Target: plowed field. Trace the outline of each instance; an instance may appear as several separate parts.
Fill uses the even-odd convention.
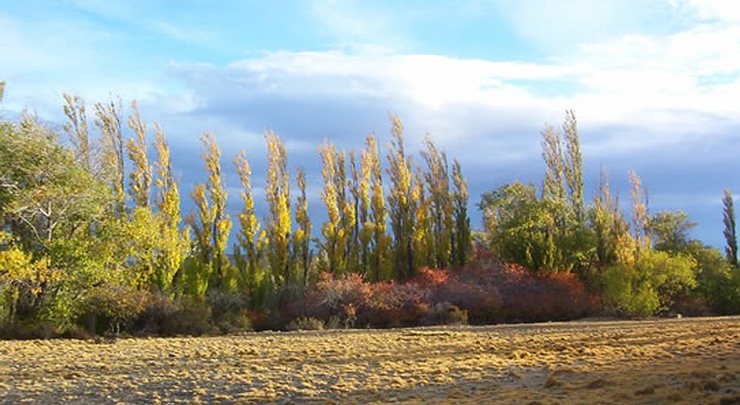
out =
[[[0,403],[342,403],[518,403],[740,403],[740,317],[625,322],[621,321],[557,323],[479,327],[276,333],[258,333],[224,337],[125,339],[109,342],[62,340],[0,342]]]

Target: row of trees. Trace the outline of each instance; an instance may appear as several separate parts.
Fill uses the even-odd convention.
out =
[[[65,132],[70,142],[59,141],[57,132],[27,116],[20,123],[0,122],[0,319],[6,324],[47,321],[62,328],[88,322],[90,329],[118,329],[129,323],[147,318],[144,329],[174,322],[177,332],[195,332],[203,322],[245,326],[252,318],[285,317],[267,327],[282,327],[299,315],[341,316],[351,325],[353,319],[373,319],[383,325],[410,324],[457,306],[479,322],[519,319],[561,319],[593,313],[595,307],[612,314],[645,316],[668,310],[722,313],[740,313],[740,276],[733,197],[727,190],[723,199],[726,246],[725,254],[688,237],[693,224],[682,211],[650,212],[639,175],[629,172],[631,209],[623,211],[605,173],[591,202],[586,202],[581,148],[575,113],[568,111],[561,129],[548,126],[542,132],[542,153],[545,169],[542,187],[514,182],[482,195],[483,231],[476,234],[477,256],[474,252],[467,206],[469,192],[458,161],[452,161],[427,137],[420,155],[407,153],[402,122],[391,115],[391,138],[384,157],[373,133],[367,136],[361,151],[342,151],[326,140],[318,149],[323,185],[320,196],[326,210],[326,221],[313,225],[309,211],[306,175],[302,169],[289,172],[286,144],[274,132],[266,132],[267,166],[264,188],[267,211],[257,213],[250,162],[244,150],[225,166],[215,137],[206,133],[201,138],[205,179],[189,192],[195,209],[184,217],[181,212],[181,190],[173,170],[170,147],[162,128],[145,124],[134,101],[127,115],[120,101],[93,104],[91,121],[84,102],[79,97],[64,95]],[[239,179],[241,203],[236,216],[227,205],[226,167],[233,167]],[[360,317],[360,310],[375,311],[373,317]],[[467,264],[475,256],[481,261]]]
[[[220,150],[212,134],[201,136],[206,182],[195,185],[190,195],[196,209],[182,218],[180,187],[173,172],[170,149],[164,131],[155,123],[153,141],[150,128],[142,119],[135,101],[126,120],[121,101],[94,104],[94,131],[89,124],[85,103],[78,97],[64,95],[64,112],[67,118],[64,128],[72,147],[65,147],[53,130],[26,116],[19,125],[4,121],[0,129],[0,281],[2,317],[7,320],[42,317],[62,324],[75,322],[86,310],[84,302],[112,291],[152,291],[171,298],[184,297],[201,300],[212,293],[237,293],[249,296],[251,307],[260,308],[269,294],[285,287],[311,284],[322,271],[338,276],[355,272],[370,280],[407,280],[419,267],[463,266],[471,252],[471,230],[467,211],[468,189],[458,161],[449,164],[446,156],[428,137],[419,161],[405,151],[402,122],[394,115],[385,173],[375,135],[369,134],[360,153],[339,151],[328,141],[319,147],[324,185],[321,195],[329,217],[315,233],[308,210],[305,172],[299,168],[293,177],[288,170],[286,145],[273,131],[265,134],[268,154],[265,190],[268,211],[261,221],[255,209],[250,165],[244,151],[233,162],[241,184],[241,209],[234,222],[227,206],[228,197]],[[236,228],[236,243],[228,253],[232,228]],[[294,180],[298,196],[290,195]]]
[[[620,208],[618,198],[611,192],[607,175],[602,171],[599,189],[590,204],[586,205],[584,195],[582,158],[576,119],[573,111],[567,111],[561,132],[548,125],[542,132],[542,157],[546,168],[541,193],[534,186],[515,182],[483,194],[479,206],[484,214],[484,233],[481,241],[501,260],[520,264],[531,270],[545,272],[576,272],[593,290],[602,292],[605,303],[613,312],[629,315],[649,315],[671,308],[676,299],[699,296],[719,313],[734,313],[740,310],[740,277],[737,260],[737,247],[732,194],[726,190],[723,202],[727,256],[723,258],[721,252],[689,238],[688,232],[694,225],[683,211],[662,211],[651,215],[641,180],[635,171],[629,171],[631,207],[629,216]]]

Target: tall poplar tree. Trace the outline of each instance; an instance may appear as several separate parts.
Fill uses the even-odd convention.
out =
[[[583,164],[576,118],[573,110],[567,110],[563,128],[565,140],[564,163],[564,173],[569,192],[569,204],[577,223],[579,224],[583,223],[585,214],[584,199]]]
[[[266,195],[269,211],[266,228],[267,232],[267,257],[271,272],[279,284],[291,283],[290,264],[290,244],[292,229],[292,223],[290,203],[290,186],[289,175],[287,171],[287,155],[285,145],[281,139],[273,131],[267,131],[265,135],[268,152],[268,172],[266,188]]]
[[[723,234],[725,238],[725,251],[727,259],[733,266],[738,267],[738,251],[736,227],[736,221],[734,209],[734,205],[732,193],[729,189],[725,189],[722,201],[723,207],[723,221],[724,227]]]
[[[386,207],[382,177],[382,172],[378,147],[375,138],[373,134],[369,134],[366,139],[366,146],[363,160],[365,169],[369,172],[370,182],[369,186],[370,190],[370,214],[367,222],[366,231],[370,236],[369,270],[377,282],[385,277],[384,270],[386,266],[389,243],[389,239],[386,231],[387,227],[386,223],[388,215]]]
[[[206,287],[219,288],[223,287],[226,281],[227,271],[229,262],[225,252],[232,223],[226,212],[227,191],[223,181],[220,159],[221,155],[219,147],[211,134],[206,133],[200,138],[204,148],[202,156],[205,164],[208,179],[205,184],[197,184],[191,194],[198,213],[198,220],[191,214],[187,219],[196,236],[196,247],[204,272],[197,277],[199,286],[198,292],[204,292]]]
[[[427,169],[424,178],[429,195],[429,203],[430,217],[433,239],[434,267],[445,268],[450,264],[451,247],[453,230],[452,207],[452,197],[447,159],[446,154],[440,151],[428,136],[425,140],[426,149],[422,153]]]
[[[100,145],[99,149],[100,167],[102,176],[112,189],[114,197],[113,215],[121,219],[125,213],[125,176],[124,172],[125,168],[124,157],[125,153],[124,140],[122,130],[121,99],[106,104],[100,103],[95,103],[95,123],[101,132]]]
[[[133,130],[135,137],[129,138],[128,145],[128,154],[129,158],[132,163],[132,170],[129,175],[130,179],[130,193],[137,207],[148,208],[150,199],[152,175],[152,167],[148,162],[146,133],[147,127],[142,121],[136,101],[132,101],[131,105],[132,113],[129,117],[128,127]]]
[[[359,173],[357,173],[357,168],[353,166],[354,179],[356,194],[355,199],[357,206],[357,221],[359,249],[359,259],[360,273],[367,276],[370,268],[370,244],[374,227],[369,217],[371,205],[370,190],[370,186],[372,171],[371,153],[364,149],[360,151],[360,164]]]
[[[414,275],[414,240],[416,208],[416,202],[411,198],[413,190],[413,179],[411,158],[406,153],[404,148],[403,129],[402,121],[396,116],[392,114],[392,140],[390,145],[388,159],[389,165],[387,169],[391,183],[388,201],[390,220],[393,237],[394,266],[400,279],[408,279]]]
[[[254,201],[251,181],[252,171],[246,155],[243,151],[236,158],[234,162],[242,188],[240,195],[243,203],[239,218],[240,228],[237,237],[239,245],[235,250],[235,254],[237,265],[240,275],[239,279],[242,287],[249,290],[252,296],[262,293],[262,284],[265,279],[263,261],[264,251],[263,253],[265,235],[261,231],[261,224],[255,213]]]
[[[307,286],[312,258],[312,253],[310,247],[310,243],[312,230],[312,226],[308,211],[308,204],[306,190],[306,180],[304,171],[299,168],[297,172],[297,184],[299,193],[296,200],[295,217],[297,228],[293,240],[293,247],[294,261],[298,272],[301,276],[303,284]]]
[[[469,196],[468,185],[462,174],[462,170],[459,161],[455,159],[453,162],[452,171],[453,192],[452,196],[453,204],[453,217],[454,227],[452,253],[452,263],[456,266],[464,266],[468,261],[472,248],[472,237],[469,217],[467,207]]]
[[[634,170],[630,170],[628,174],[631,186],[632,216],[633,237],[637,242],[639,248],[650,249],[651,245],[648,232],[648,214],[646,202],[646,198],[641,179]]]
[[[65,104],[63,108],[67,121],[64,126],[64,129],[67,133],[73,146],[75,159],[82,167],[92,171],[92,157],[85,103],[80,97],[64,94]]]
[[[554,127],[549,125],[541,132],[542,138],[542,155],[545,165],[545,176],[542,193],[544,198],[560,202],[566,200],[566,179],[561,139]]]
[[[155,136],[154,147],[158,158],[155,163],[156,175],[154,179],[154,185],[156,189],[154,200],[158,210],[157,214],[160,219],[160,229],[162,241],[158,255],[158,264],[154,272],[154,281],[161,291],[172,295],[175,282],[183,263],[190,252],[190,232],[189,228],[180,229],[181,220],[180,192],[172,170],[170,148],[165,138],[164,132],[159,126],[155,124]]]
[[[337,180],[338,176],[337,169],[338,165],[337,160],[339,155],[333,144],[326,142],[319,149],[320,157],[323,165],[322,170],[322,175],[324,182],[324,187],[322,191],[321,196],[327,210],[327,219],[322,226],[322,233],[324,240],[322,250],[326,268],[325,270],[332,274],[336,274],[343,271],[343,256],[346,236],[344,232],[342,220],[343,214],[343,207],[340,200],[340,190],[337,189]]]

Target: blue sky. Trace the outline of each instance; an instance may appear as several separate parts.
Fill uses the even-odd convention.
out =
[[[404,121],[412,148],[427,134],[461,162],[472,187],[471,206],[482,192],[515,180],[540,184],[543,168],[539,156],[539,132],[545,124],[559,125],[565,109],[574,109],[579,120],[589,194],[593,191],[601,167],[605,167],[624,201],[628,199],[627,169],[637,170],[647,188],[651,211],[683,209],[699,224],[693,235],[715,246],[722,246],[720,200],[723,188],[740,189],[740,2],[718,0],[568,1],[513,0],[429,1],[97,1],[0,1],[0,80],[8,81],[1,114],[11,117],[27,108],[52,123],[62,124],[61,93],[79,94],[91,104],[114,95],[138,100],[145,120],[159,122],[168,134],[185,196],[201,178],[198,137],[205,130],[215,134],[224,151],[226,166],[244,148],[254,167],[256,194],[261,192],[264,161],[263,129],[273,129],[287,141],[290,167],[304,166],[308,172],[313,214],[319,222],[324,215],[318,195],[321,184],[317,146],[326,137],[346,149],[359,148],[366,133],[375,132],[385,144],[389,130],[388,112],[397,113]],[[232,172],[229,178],[231,207],[238,205],[237,178]]]

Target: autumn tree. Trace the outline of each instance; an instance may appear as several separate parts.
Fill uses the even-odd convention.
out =
[[[344,271],[344,249],[350,235],[345,234],[343,219],[343,210],[342,197],[344,185],[338,173],[339,164],[338,159],[340,154],[336,151],[333,144],[326,142],[318,149],[322,162],[322,174],[324,185],[321,196],[327,210],[327,219],[322,226],[322,233],[324,240],[322,251],[326,269],[329,273],[334,274]]]
[[[308,282],[309,272],[311,268],[312,254],[310,247],[312,228],[311,221],[308,212],[308,203],[306,191],[306,180],[304,170],[298,169],[296,178],[299,193],[296,200],[295,217],[297,228],[293,236],[293,247],[294,261],[298,272],[301,276],[305,286]]]
[[[232,223],[225,211],[227,198],[227,191],[223,182],[220,158],[221,154],[219,148],[211,134],[206,133],[200,138],[204,148],[202,156],[208,176],[208,182],[196,184],[190,196],[196,205],[197,217],[193,214],[189,215],[185,221],[192,227],[195,237],[195,246],[200,265],[197,269],[192,281],[195,287],[193,292],[199,295],[205,292],[208,287],[219,288],[225,281],[228,262],[225,252],[227,242]]]
[[[63,108],[67,121],[64,126],[64,129],[67,133],[74,148],[75,160],[88,170],[92,170],[92,160],[91,145],[88,126],[85,103],[80,97],[64,94],[65,104]]]
[[[447,158],[445,152],[440,152],[431,139],[427,137],[425,141],[426,148],[422,153],[427,169],[424,178],[429,195],[429,205],[431,228],[433,237],[434,267],[445,268],[450,264],[451,250],[454,226],[453,217],[453,197],[450,187],[450,179]]]
[[[727,259],[733,266],[738,267],[738,251],[736,227],[736,223],[733,198],[731,191],[726,189],[722,200],[723,208],[723,220],[724,228],[723,233],[725,240],[725,251]]]
[[[414,174],[414,181],[411,198],[416,202],[415,217],[415,231],[413,235],[413,247],[415,263],[414,268],[426,267],[435,265],[434,250],[435,246],[432,226],[431,209],[431,200],[425,186],[424,173],[420,166],[416,164]]]
[[[402,123],[397,116],[391,115],[392,127],[392,140],[389,146],[388,165],[387,171],[391,182],[388,200],[389,214],[393,238],[393,245],[394,267],[400,279],[408,279],[414,275],[414,251],[413,247],[415,227],[416,203],[411,197],[414,188],[411,158],[407,155],[404,148],[403,129]]]
[[[239,176],[242,189],[240,193],[242,201],[242,209],[238,217],[240,227],[237,236],[238,244],[234,249],[234,258],[238,273],[238,285],[240,289],[249,291],[252,305],[256,306],[260,305],[269,285],[270,278],[264,265],[265,231],[261,229],[261,224],[255,213],[255,205],[252,188],[251,178],[252,174],[250,165],[245,153],[241,151],[233,162]]]
[[[124,138],[122,130],[122,114],[121,99],[104,104],[99,102],[95,104],[95,123],[102,135],[100,139],[99,153],[101,175],[110,186],[114,196],[113,214],[118,218],[122,218],[125,213],[125,151]]]
[[[287,171],[287,156],[284,142],[273,132],[269,131],[265,135],[268,152],[268,167],[266,191],[266,196],[270,215],[266,221],[267,257],[271,272],[278,283],[287,283],[292,282],[290,260],[290,244],[292,228],[292,223],[290,203],[290,186],[289,175]]]
[[[150,199],[152,176],[152,167],[149,163],[147,152],[147,135],[146,137],[147,126],[142,121],[136,101],[132,101],[131,105],[132,113],[129,117],[128,127],[134,132],[135,138],[129,138],[128,145],[128,156],[132,164],[132,170],[129,175],[130,179],[130,192],[133,200],[137,207],[148,208]]]
[[[363,236],[369,240],[368,255],[368,271],[377,282],[384,277],[384,269],[386,265],[389,242],[386,230],[387,213],[382,180],[382,172],[377,144],[373,134],[369,134],[366,139],[363,155],[363,172],[366,179],[366,186],[369,190],[369,215],[363,226]]]
[[[629,179],[631,186],[630,192],[632,204],[631,217],[633,236],[638,243],[640,248],[651,249],[651,244],[648,232],[649,228],[649,217],[647,207],[645,192],[640,178],[634,170],[629,170]]]
[[[181,221],[180,190],[173,173],[172,166],[170,148],[166,140],[164,131],[156,124],[154,147],[157,154],[157,161],[155,162],[156,176],[153,181],[156,190],[154,201],[158,210],[157,215],[160,234],[160,244],[157,254],[157,263],[154,274],[154,281],[158,288],[165,293],[172,294],[176,277],[190,251],[190,228],[180,229]]]

